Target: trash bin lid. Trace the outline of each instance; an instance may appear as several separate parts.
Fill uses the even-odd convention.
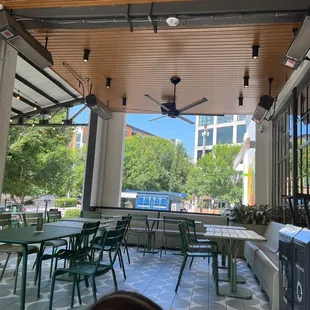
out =
[[[302,244],[310,244],[310,230],[305,228],[303,229],[299,232],[297,234],[294,238],[294,241]]]
[[[290,238],[294,238],[294,236],[302,230],[302,229],[303,228],[288,224],[286,226],[282,228],[279,232],[280,235],[283,236]]]

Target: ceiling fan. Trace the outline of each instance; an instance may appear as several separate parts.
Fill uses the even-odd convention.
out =
[[[146,93],[145,96],[146,97],[161,107],[161,112],[163,116],[150,120],[150,121],[154,121],[169,116],[167,117],[174,118],[178,118],[188,123],[193,125],[195,123],[188,119],[182,116],[182,114],[186,111],[190,109],[207,101],[209,101],[204,97],[182,108],[178,109],[176,107],[176,101],[175,103],[176,95],[176,88],[177,84],[181,81],[181,78],[177,76],[173,76],[170,80],[171,82],[174,86],[174,92],[173,101],[169,101],[165,103],[161,103]]]

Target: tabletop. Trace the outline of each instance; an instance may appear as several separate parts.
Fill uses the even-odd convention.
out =
[[[114,221],[113,219],[109,220],[103,219],[84,218],[64,218],[60,220],[63,221],[65,221],[87,223],[95,223],[99,221],[102,224],[113,223]]]
[[[7,243],[11,243],[24,245],[34,243],[39,243],[50,240],[72,236],[78,235],[81,233],[81,229],[75,228],[71,228],[63,229],[63,227],[55,226],[48,226],[44,225],[43,232],[35,233],[36,226],[31,226],[19,228],[15,228],[0,230],[0,242]]]
[[[241,240],[246,241],[244,240],[253,241],[266,241],[266,239],[262,236],[253,231],[249,230],[229,229],[222,228],[222,229],[209,228],[205,229],[207,230],[204,236],[208,238],[219,239]]]
[[[234,226],[218,225],[208,224],[204,224],[204,227],[207,228],[212,228],[223,229],[223,228],[227,229],[231,229],[246,230],[246,228],[244,227],[238,226]]]
[[[161,222],[163,221],[163,218],[148,218],[150,217],[146,218],[150,221],[154,221]],[[173,222],[180,222],[180,220],[176,219],[170,219],[166,221]],[[201,221],[196,221],[195,219],[195,224],[201,224]],[[185,218],[184,219],[185,221]]]
[[[123,216],[121,215],[107,215],[101,214],[101,216],[103,219],[114,218],[120,218]]]
[[[65,228],[73,228],[82,229],[84,225],[84,223],[82,222],[78,222],[70,221],[62,220],[64,221],[60,221],[48,223],[44,224],[44,228],[45,226],[56,227],[54,226]],[[104,228],[109,226],[109,223],[101,223],[99,226],[99,228]]]

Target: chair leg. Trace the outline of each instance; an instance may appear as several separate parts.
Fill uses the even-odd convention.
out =
[[[54,257],[51,258],[50,273],[49,278],[51,278],[52,274],[53,267]],[[53,245],[52,250],[52,256],[54,256],[55,252],[55,248]]]
[[[14,296],[16,293],[17,283],[18,275],[19,267],[22,257],[21,258],[18,254],[17,257],[17,261],[15,273],[14,287],[13,292]]]
[[[153,245],[152,249],[153,255],[155,252],[155,239],[156,241],[155,237],[156,237],[154,233],[153,235],[153,239],[152,237],[153,241]]]
[[[175,290],[176,293],[178,290],[179,285],[183,274],[184,270],[187,260],[187,256],[188,255],[184,254],[184,258],[182,263],[179,275],[177,284]]]
[[[73,282],[72,286],[72,290],[71,303],[71,308],[73,308],[74,302],[75,288],[77,280],[77,276],[75,273]]]
[[[122,254],[120,248],[119,250],[119,254],[118,252],[119,259],[121,263],[122,268],[124,277],[126,280],[126,275],[123,259]]]
[[[54,291],[56,278],[56,274],[54,272],[52,279],[51,288],[50,299],[49,306],[49,310],[52,310],[53,302]]]
[[[77,289],[78,299],[80,306],[82,303],[80,290],[79,283],[80,282],[79,279],[76,281]]]
[[[10,252],[7,253],[7,258],[3,267],[2,273],[1,271],[0,281],[2,281],[4,274],[5,271],[10,257],[12,253]]]
[[[162,253],[164,240],[165,236],[163,236],[162,239],[160,253],[160,258],[162,258]]]
[[[40,298],[40,293],[41,281],[42,265],[42,259],[39,260],[38,273],[38,278],[37,282],[38,280],[37,287],[37,298]]]
[[[138,252],[139,245],[139,241],[140,235],[138,233],[138,239],[137,246],[137,250]]]
[[[166,235],[165,238],[165,254],[166,256],[167,248],[167,241],[168,237]]]
[[[115,289],[117,292],[118,288],[116,277],[115,271],[113,267],[110,269],[112,270],[112,274],[115,288]]]
[[[194,257],[192,257],[189,268],[191,268],[194,260]]]
[[[88,288],[89,286],[88,277],[86,276],[84,276],[85,286],[86,287]]]
[[[95,278],[93,277],[91,278],[91,282],[93,297],[95,304],[97,301],[96,287]]]
[[[145,234],[145,242],[144,247],[143,256],[145,256],[147,244],[148,242],[148,236],[149,235]]]
[[[126,249],[128,262],[130,265],[130,258],[127,244],[127,240],[124,238],[125,247],[124,248],[124,252]]]

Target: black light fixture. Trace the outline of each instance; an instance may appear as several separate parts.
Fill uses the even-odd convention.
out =
[[[90,49],[84,49],[84,53],[83,60],[84,62],[88,62],[90,53]]]
[[[253,45],[252,46],[252,57],[253,59],[257,59],[259,55],[259,51],[260,45],[256,44],[255,44]]]
[[[111,86],[111,82],[112,78],[108,77],[106,79],[106,88],[110,88]]]
[[[126,108],[127,100],[126,96],[125,98],[124,96],[122,99],[122,107],[125,108]]]
[[[243,77],[244,81],[244,87],[247,88],[249,87],[249,78],[251,78],[247,75]]]
[[[243,97],[241,94],[238,99],[239,101],[239,107],[243,107]]]
[[[308,38],[310,34],[310,8],[309,8],[303,21],[298,31],[294,30],[294,38],[291,44],[282,61],[282,65],[284,65],[293,69],[297,69],[303,60],[310,60],[306,57],[310,47]]]

